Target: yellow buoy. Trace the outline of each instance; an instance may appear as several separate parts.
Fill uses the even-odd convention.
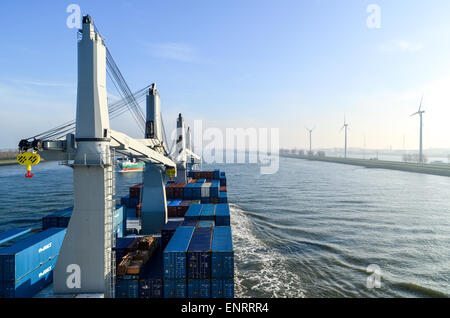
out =
[[[30,178],[34,176],[31,173],[31,166],[33,165],[37,165],[40,161],[40,155],[36,153],[26,152],[23,153],[19,153],[17,157],[17,162],[21,165],[22,165],[26,166],[27,174],[25,174],[25,178]]]

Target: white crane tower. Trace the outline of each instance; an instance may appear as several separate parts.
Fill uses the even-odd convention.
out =
[[[91,17],[88,15],[83,17],[81,36],[78,42],[78,83],[75,134],[68,133],[65,140],[41,140],[33,142],[33,148],[37,150],[46,161],[57,160],[73,168],[74,200],[74,208],[54,271],[54,294],[104,293],[106,298],[111,295],[114,272],[111,249],[114,240],[112,224],[114,184],[114,154],[120,154],[136,158],[146,163],[144,174],[142,217],[142,234],[151,234],[159,232],[167,219],[167,208],[165,192],[165,173],[167,169],[186,168],[186,156],[200,158],[184,146],[179,147],[181,157],[175,162],[165,154],[163,141],[159,94],[154,83],[149,90],[147,96],[147,116],[145,128],[145,139],[135,139],[117,131],[110,129],[106,85],[106,63],[107,51],[104,40],[96,30]],[[22,151],[30,147],[26,140],[20,143]],[[180,170],[185,179],[185,171]]]

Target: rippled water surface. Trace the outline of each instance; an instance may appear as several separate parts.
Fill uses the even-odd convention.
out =
[[[272,175],[261,175],[257,165],[214,165],[227,173],[228,194],[232,209],[232,221],[236,263],[236,296],[247,297],[432,297],[450,296],[450,178],[388,170],[369,169],[346,165],[281,158],[279,172]],[[72,173],[70,168],[59,166],[55,163],[43,163],[32,169],[36,176],[29,181],[24,178],[24,168],[14,166],[0,167],[0,231],[19,226],[40,226],[40,218],[50,212],[72,204]],[[141,173],[117,175],[117,195],[125,194],[128,187],[141,181]],[[376,264],[381,269],[381,288],[367,288],[367,266]]]

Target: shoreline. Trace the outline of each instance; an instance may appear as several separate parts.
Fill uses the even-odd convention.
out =
[[[379,160],[374,160],[351,158],[329,157],[322,157],[288,154],[280,154],[280,157],[292,158],[297,159],[343,164],[361,166],[374,169],[375,168],[411,172],[416,173],[427,174],[450,177],[450,165],[424,164],[391,161]]]

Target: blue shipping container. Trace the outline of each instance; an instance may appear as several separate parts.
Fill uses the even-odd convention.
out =
[[[222,203],[223,204],[218,204],[216,207],[216,211],[215,216],[216,226],[230,226],[230,209],[228,204],[224,204]]]
[[[204,204],[201,211],[200,220],[208,220],[212,221],[215,220],[215,216],[216,206],[215,204]]]
[[[124,277],[118,276],[116,280],[115,287],[115,297],[118,298],[138,298],[139,296],[138,289],[139,285],[139,281],[136,279],[124,279]]]
[[[200,217],[203,206],[202,204],[191,204],[188,209],[184,217],[186,221],[196,221],[200,220]]]
[[[0,272],[2,275],[4,281],[18,280],[22,277],[29,273],[58,255],[67,229],[52,228],[42,232],[34,234],[8,247],[0,249]]]
[[[186,279],[166,279],[168,280],[164,280],[164,298],[186,298],[187,294],[186,290],[187,286]]]
[[[191,239],[195,229],[195,227],[191,226],[179,226],[166,247],[164,251],[164,279],[182,279],[186,278],[187,258],[187,253]]]
[[[164,248],[168,243],[172,237],[179,225],[180,226],[183,222],[181,221],[168,221],[162,229],[161,232],[161,239],[162,247]]]
[[[215,221],[199,221],[197,226],[200,228],[203,227],[209,228],[213,228],[215,225]]]
[[[218,180],[213,180],[211,185],[210,188],[210,197],[213,198],[217,198],[219,197],[220,187],[220,181]]]
[[[220,192],[219,195],[219,203],[228,203],[227,196],[227,192]]]
[[[234,298],[234,280],[229,278],[227,279],[217,279],[213,278],[212,280],[211,278],[211,297],[214,298]]]
[[[163,249],[159,247],[152,256],[150,260],[145,264],[140,275],[139,284],[139,298],[161,298],[164,296],[163,291]]]
[[[195,187],[195,183],[188,183],[184,188],[184,193],[183,193],[185,201],[186,200],[191,200],[193,197],[193,188]]]
[[[200,183],[194,183],[194,186],[192,188],[192,199],[201,199],[201,194],[202,184]]]
[[[197,228],[194,233],[191,240],[188,251],[188,279],[209,279],[211,276],[211,248],[212,244],[213,228],[201,227],[203,228]]]
[[[188,282],[187,286],[188,292],[188,297],[191,298],[210,298],[211,296],[211,280],[209,279],[189,279]]]
[[[19,280],[3,281],[1,285],[0,292],[0,298],[30,298],[37,294],[41,290],[46,287],[52,282],[53,278],[53,270],[56,263],[57,256],[55,257],[28,273]]]
[[[231,227],[227,226],[216,226],[214,229],[211,252],[211,278],[234,278],[234,255],[232,238]]]
[[[8,241],[18,238],[23,235],[30,232],[32,230],[29,228],[20,228],[16,229],[13,229],[0,233],[0,245]]]

